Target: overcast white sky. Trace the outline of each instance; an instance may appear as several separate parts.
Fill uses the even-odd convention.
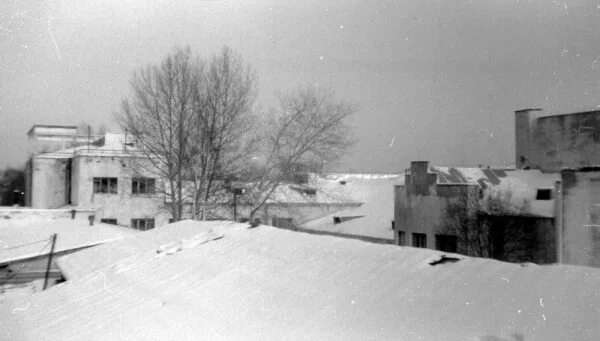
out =
[[[155,1],[4,1],[0,3],[0,167],[22,165],[27,157],[27,131],[34,124],[76,124],[86,122],[118,130],[113,114],[129,89],[128,79],[136,67],[157,62],[175,46],[190,45],[195,52],[208,55],[227,45],[235,49],[256,68],[259,79],[259,104],[266,108],[272,104],[275,91],[310,84],[332,88],[340,97],[358,103],[359,110],[352,120],[359,141],[354,151],[338,169],[345,171],[403,171],[414,158],[444,165],[514,164],[514,110],[538,106],[554,113],[594,109],[600,102],[600,1],[460,1],[456,0],[438,1],[412,0],[402,1]]]

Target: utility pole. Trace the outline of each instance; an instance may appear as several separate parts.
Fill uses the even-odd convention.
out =
[[[234,190],[233,196],[234,194],[233,207],[233,221],[237,221],[237,194]]]
[[[55,232],[51,237],[52,241],[51,242],[51,250],[48,256],[48,261],[45,276],[43,289],[44,291],[47,287],[48,279],[51,266],[53,252],[54,252],[57,235]]]
[[[234,188],[232,189],[233,195],[233,220],[236,221],[237,221],[237,196],[245,193],[245,189],[243,188]]]

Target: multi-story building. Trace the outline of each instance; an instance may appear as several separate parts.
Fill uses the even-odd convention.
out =
[[[102,136],[77,136],[75,126],[34,125],[28,133],[30,157],[26,169],[26,205],[35,208],[57,208],[72,207],[81,210],[93,210],[98,221],[145,230],[168,222],[171,218],[169,189],[165,181],[152,172],[151,161],[136,148],[135,141],[126,134],[107,133]],[[301,180],[280,185],[254,216],[263,222],[284,227],[292,227],[329,214],[362,205],[341,190],[332,191],[321,186],[323,181],[314,176],[303,176]],[[243,195],[233,201],[233,193],[226,193],[219,203],[211,205],[208,219],[231,219],[248,217],[251,209]],[[187,196],[184,205],[184,218],[192,218],[192,202]]]
[[[600,111],[590,111],[570,114],[552,115],[545,114],[542,109],[526,109],[515,112],[516,131],[515,147],[516,169],[465,168],[453,167],[429,167],[428,162],[413,162],[406,174],[405,185],[395,186],[395,204],[396,240],[397,244],[440,249],[448,251],[468,253],[461,245],[461,237],[456,234],[445,235],[440,228],[461,213],[455,210],[452,215],[448,208],[462,201],[465,211],[467,203],[474,202],[480,205],[490,192],[504,193],[511,198],[513,209],[505,212],[487,212],[485,221],[493,226],[488,240],[491,245],[488,257],[505,258],[506,225],[517,227],[516,231],[529,236],[529,245],[525,245],[525,255],[520,254],[517,260],[526,260],[540,263],[559,262],[582,265],[600,266],[600,131]],[[528,204],[514,202],[516,198]],[[522,209],[513,210],[520,205]]]
[[[95,211],[95,219],[104,222],[128,226],[144,230],[168,222],[170,214],[165,202],[164,191],[160,190],[162,183],[145,165],[149,161],[136,151],[133,139],[128,139],[126,134],[116,134],[108,133],[101,137],[76,137],[76,128],[65,126],[42,126],[36,125],[29,131],[30,157],[26,169],[26,205],[35,208],[61,208],[67,206]]]

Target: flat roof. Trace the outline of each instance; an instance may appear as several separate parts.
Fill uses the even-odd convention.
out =
[[[28,132],[27,135],[30,135],[33,131],[34,129],[39,127],[42,128],[58,128],[73,129],[77,129],[77,127],[76,126],[58,125],[48,125],[40,124],[36,124],[32,126]]]

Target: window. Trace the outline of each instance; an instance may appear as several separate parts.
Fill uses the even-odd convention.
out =
[[[427,246],[427,239],[426,234],[420,233],[412,233],[412,243],[413,247],[426,248]]]
[[[457,249],[457,237],[452,235],[436,235],[436,249],[441,251],[450,252],[456,253]]]
[[[293,222],[292,218],[287,218],[273,217],[272,220],[272,225],[276,227],[288,228],[292,228],[293,226]]]
[[[142,218],[138,219],[132,219],[131,222],[131,226],[132,228],[144,231],[152,229],[155,227],[155,222],[153,218]]]
[[[400,231],[396,232],[398,233],[398,245],[402,246],[406,245],[405,234],[407,234],[403,231],[398,230]]]
[[[103,218],[99,220],[101,221],[99,222],[103,223],[117,225],[117,219],[113,219]]]
[[[537,191],[536,200],[551,200],[552,198],[552,190],[550,189],[538,189]]]
[[[154,194],[155,192],[155,179],[151,178],[133,178],[132,181],[132,194],[136,195],[137,194]]]
[[[99,177],[94,177],[93,180],[93,192],[96,193],[107,193],[116,194],[117,192],[117,178]]]

